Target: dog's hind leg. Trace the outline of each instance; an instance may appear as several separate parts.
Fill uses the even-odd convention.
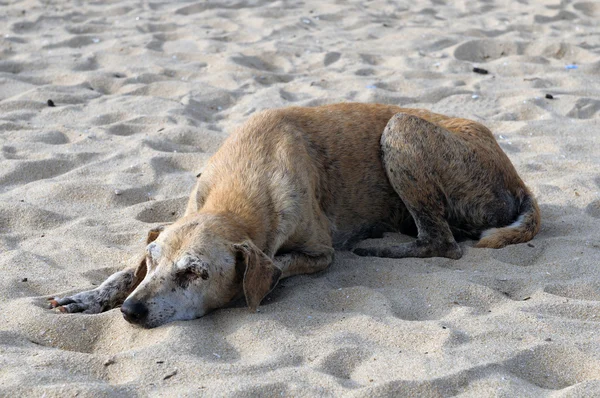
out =
[[[381,139],[383,161],[386,172],[391,184],[402,200],[415,221],[418,231],[417,241],[390,247],[380,248],[376,247],[355,249],[354,253],[359,255],[397,258],[410,257],[443,257],[458,259],[463,255],[461,249],[455,240],[445,216],[447,201],[441,177],[448,170],[442,170],[449,162],[457,143],[451,132],[415,116],[399,113],[392,118],[386,127]]]

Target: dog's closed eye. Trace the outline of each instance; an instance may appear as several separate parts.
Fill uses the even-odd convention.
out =
[[[185,288],[194,281],[199,279],[206,280],[210,277],[208,271],[203,264],[194,263],[187,266],[177,271],[175,275],[175,279],[178,285]]]

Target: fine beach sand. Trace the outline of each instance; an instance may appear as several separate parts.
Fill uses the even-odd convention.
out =
[[[449,1],[445,0],[325,2],[315,1],[217,0],[186,2],[0,0],[0,396],[68,397],[131,396],[339,396],[586,397],[600,395],[600,3],[592,1],[525,0]],[[249,313],[242,302],[197,320],[172,323],[149,331],[130,326],[116,309],[97,315],[61,314],[46,308],[48,296],[90,289],[127,264],[140,251],[149,228],[180,216],[196,175],[226,136],[251,114],[263,109],[293,105],[308,106],[345,101],[377,102],[427,108],[437,112],[476,120],[487,124],[539,201],[544,223],[534,241],[497,250],[473,248],[473,241],[462,242],[463,259],[376,259],[340,252],[327,272],[283,280],[256,313]],[[409,238],[392,234],[384,238],[388,244]],[[472,72],[474,66],[490,71],[485,75]]]

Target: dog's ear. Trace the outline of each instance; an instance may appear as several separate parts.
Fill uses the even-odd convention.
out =
[[[243,288],[247,304],[252,312],[256,312],[257,308],[262,300],[275,286],[283,272],[252,242],[248,240],[240,244],[235,244],[234,247],[237,252],[236,261],[236,266],[243,274]]]
[[[146,244],[148,244],[156,240],[162,231],[164,230],[167,225],[160,225],[149,230],[147,235]]]
[[[140,259],[134,273],[135,278],[140,281],[144,279],[147,272],[146,255],[142,255]],[[156,240],[160,233],[165,229],[166,225],[160,225],[149,230],[147,235],[146,244],[148,244]]]

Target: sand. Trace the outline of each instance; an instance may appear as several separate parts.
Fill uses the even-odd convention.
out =
[[[428,1],[292,2],[253,0],[178,2],[172,1],[0,1],[0,396],[68,397],[131,396],[346,396],[581,397],[600,396],[600,6],[598,2],[520,1]],[[97,315],[63,315],[47,309],[45,297],[93,288],[141,251],[147,229],[180,216],[196,175],[228,134],[251,114],[265,108],[333,103],[343,101],[378,102],[425,108],[486,123],[538,199],[544,217],[541,232],[532,242],[497,250],[473,248],[472,241],[463,242],[463,259],[376,259],[340,252],[327,272],[283,280],[255,314],[247,312],[243,302],[200,319],[144,330],[126,323],[117,309]],[[408,238],[391,234],[385,240],[393,243]],[[473,66],[486,69],[488,74],[473,73]]]

